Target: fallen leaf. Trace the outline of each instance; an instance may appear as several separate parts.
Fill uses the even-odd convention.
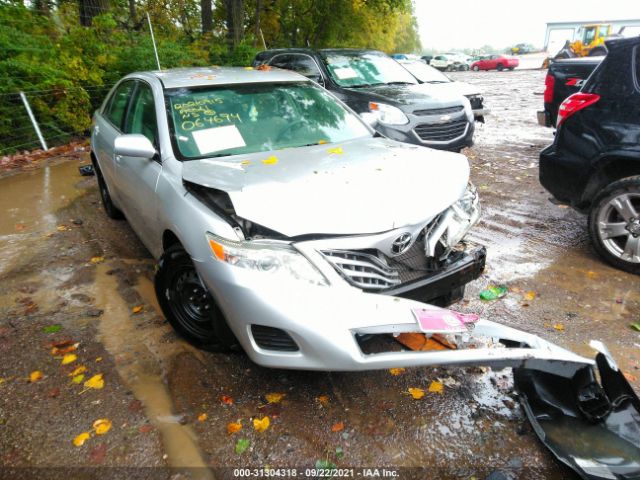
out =
[[[235,453],[239,455],[244,453],[250,446],[250,441],[247,439],[240,439],[236,442],[235,449]]]
[[[72,353],[67,353],[69,354],[64,355],[61,362],[62,365],[66,365],[75,362],[77,359],[77,355]]]
[[[262,160],[262,163],[268,165],[272,165],[277,164],[278,160],[278,158],[274,156],[271,156],[266,159]]]
[[[87,369],[85,366],[81,365],[80,365],[70,373],[68,375],[74,377],[84,373],[88,370]]]
[[[415,388],[411,387],[407,389],[409,393],[415,400],[421,399],[425,394],[424,390],[420,388]]]
[[[589,279],[597,279],[599,275],[598,274],[597,272],[593,271],[588,271],[587,270],[586,275]]]
[[[104,383],[103,374],[100,373],[93,376],[83,384],[86,388],[97,389],[101,389],[104,387]]]
[[[317,397],[317,400],[324,406],[328,406],[330,400],[328,395],[321,395]]]
[[[253,425],[255,430],[259,432],[263,432],[267,430],[269,428],[270,422],[269,418],[270,417],[266,416],[261,419],[253,419]]]
[[[268,71],[272,69],[272,67],[266,64],[262,64],[258,66],[254,69],[261,71]]]
[[[94,264],[98,264],[104,262],[104,257],[100,256],[95,256],[97,257],[92,257],[90,260],[90,262]]]
[[[247,160],[245,160],[239,163],[242,165],[251,165],[251,161]]]
[[[90,437],[90,433],[88,432],[83,432],[74,438],[73,443],[76,447],[79,447],[83,445]]]
[[[15,224],[15,230],[18,232],[22,231],[26,229],[26,225],[24,224],[18,223],[20,224]]]
[[[564,331],[565,328],[563,324],[559,323],[553,325],[553,328],[558,331]]]
[[[638,331],[640,331],[640,322],[636,322],[632,324],[630,324],[630,327]]]
[[[32,372],[31,373],[29,377],[29,381],[33,383],[38,381],[42,379],[43,378],[43,374],[41,371],[37,370]]]
[[[85,375],[84,374],[80,374],[75,376],[72,378],[72,383],[77,384],[78,384],[82,383],[85,377]]]
[[[143,308],[143,306],[141,305],[139,305],[132,308],[132,313],[135,314],[142,312]]]
[[[432,381],[428,388],[428,391],[432,393],[437,393],[442,394],[444,389],[444,388],[442,383],[438,381]]]
[[[391,375],[396,376],[398,376],[404,373],[406,369],[404,368],[391,368],[389,371]]]
[[[59,388],[53,388],[48,392],[48,396],[51,398],[58,398],[60,394],[61,393]]]
[[[231,422],[227,424],[227,433],[230,435],[235,433],[241,430],[242,426],[240,422]]]
[[[198,421],[202,422],[206,421],[208,417],[207,413],[201,413],[198,417]]]
[[[536,297],[536,293],[533,291],[529,291],[524,295],[523,299],[527,301],[531,301],[535,299]]]
[[[243,68],[246,70],[253,70],[255,69],[251,66],[247,66]]]
[[[59,225],[61,226],[57,226],[57,230],[60,231],[66,231],[67,229],[68,228],[64,225]]]
[[[282,400],[286,395],[285,393],[279,393],[273,392],[275,393],[269,393],[265,395],[265,398],[268,403],[272,404],[276,404],[281,402]]]
[[[318,144],[321,145],[328,143],[326,140],[322,139],[318,141]]]
[[[334,433],[342,431],[344,428],[344,424],[343,422],[339,422],[332,425],[331,430]]]
[[[97,357],[95,360],[95,362],[100,362],[102,361],[102,357]]]
[[[89,453],[89,457],[90,461],[94,464],[102,464],[105,459],[107,451],[107,445],[103,443],[95,446],[91,449]]]
[[[331,154],[343,154],[344,152],[342,148],[343,147],[335,147],[337,148],[332,148],[327,150],[328,153]]]
[[[139,427],[138,430],[141,433],[148,433],[153,430],[153,429],[152,425],[148,424],[146,424]]]
[[[630,382],[636,382],[638,378],[629,372],[623,372],[624,377]]]
[[[62,326],[58,324],[54,324],[54,325],[47,326],[43,328],[43,332],[46,333],[56,333],[60,331],[62,327]]]
[[[67,354],[76,351],[80,343],[74,343],[70,340],[64,342],[60,342],[60,344],[53,346],[50,352],[52,356],[59,356]]]
[[[234,401],[233,401],[232,397],[231,397],[227,395],[221,395],[221,397],[220,398],[222,403],[226,405],[233,405]]]
[[[104,418],[102,419],[97,419],[97,420],[93,422],[93,428],[97,436],[98,435],[102,435],[106,433],[110,430],[112,426],[112,422],[108,419]]]

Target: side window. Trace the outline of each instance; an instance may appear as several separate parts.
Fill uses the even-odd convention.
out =
[[[117,87],[105,108],[104,114],[106,118],[110,120],[113,125],[122,131],[125,111],[135,83],[131,81],[127,81]]]
[[[636,87],[639,91],[640,89],[640,46],[636,46],[634,49],[634,56],[635,76]]]
[[[157,120],[154,100],[152,91],[150,87],[143,83],[139,83],[130,111],[125,127],[125,133],[136,134],[141,134],[148,138],[153,145],[157,147]]]
[[[310,78],[317,79],[321,78],[321,73],[313,59],[308,56],[304,55],[291,55],[291,70]]]
[[[275,67],[290,70],[292,69],[292,55],[278,55],[272,59],[269,63],[269,65]]]

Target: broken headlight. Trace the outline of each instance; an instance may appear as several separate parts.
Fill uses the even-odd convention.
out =
[[[466,234],[473,225],[478,221],[480,213],[480,208],[477,190],[473,184],[469,182],[467,189],[459,200],[451,206],[445,233],[441,238],[442,243],[449,249],[453,248]]]
[[[328,282],[319,270],[315,268],[309,260],[288,244],[253,241],[233,241],[207,232],[206,237],[215,259],[233,266],[274,275],[284,275],[297,280],[303,280],[315,285],[327,286]]]

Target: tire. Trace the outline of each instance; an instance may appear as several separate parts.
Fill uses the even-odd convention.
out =
[[[197,273],[190,256],[179,243],[167,249],[160,259],[155,278],[155,288],[157,299],[165,317],[176,331],[180,335],[193,345],[207,350],[219,352],[227,352],[239,349],[237,340],[228,326],[222,313],[211,295],[201,281]]]
[[[515,67],[509,67],[508,69],[509,71],[513,71]]]
[[[596,47],[589,52],[588,56],[603,56],[607,55],[608,51],[605,47]]]
[[[497,66],[497,71],[501,71],[499,72],[503,71],[504,67],[503,64],[499,63]]]
[[[480,69],[478,65],[474,65],[472,69],[474,70],[472,71],[478,72]]]
[[[105,211],[108,217],[112,219],[120,220],[124,219],[124,214],[114,204],[112,200],[107,186],[97,162],[93,162],[97,180],[102,203]]]
[[[598,195],[592,204],[589,216],[589,232],[594,248],[599,255],[612,266],[631,273],[640,274],[640,176],[636,176],[614,182],[605,187]]]

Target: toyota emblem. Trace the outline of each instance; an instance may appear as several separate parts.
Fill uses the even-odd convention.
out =
[[[399,255],[403,253],[407,250],[411,243],[412,239],[412,235],[405,232],[395,239],[392,243],[391,248],[391,252],[395,255]]]

